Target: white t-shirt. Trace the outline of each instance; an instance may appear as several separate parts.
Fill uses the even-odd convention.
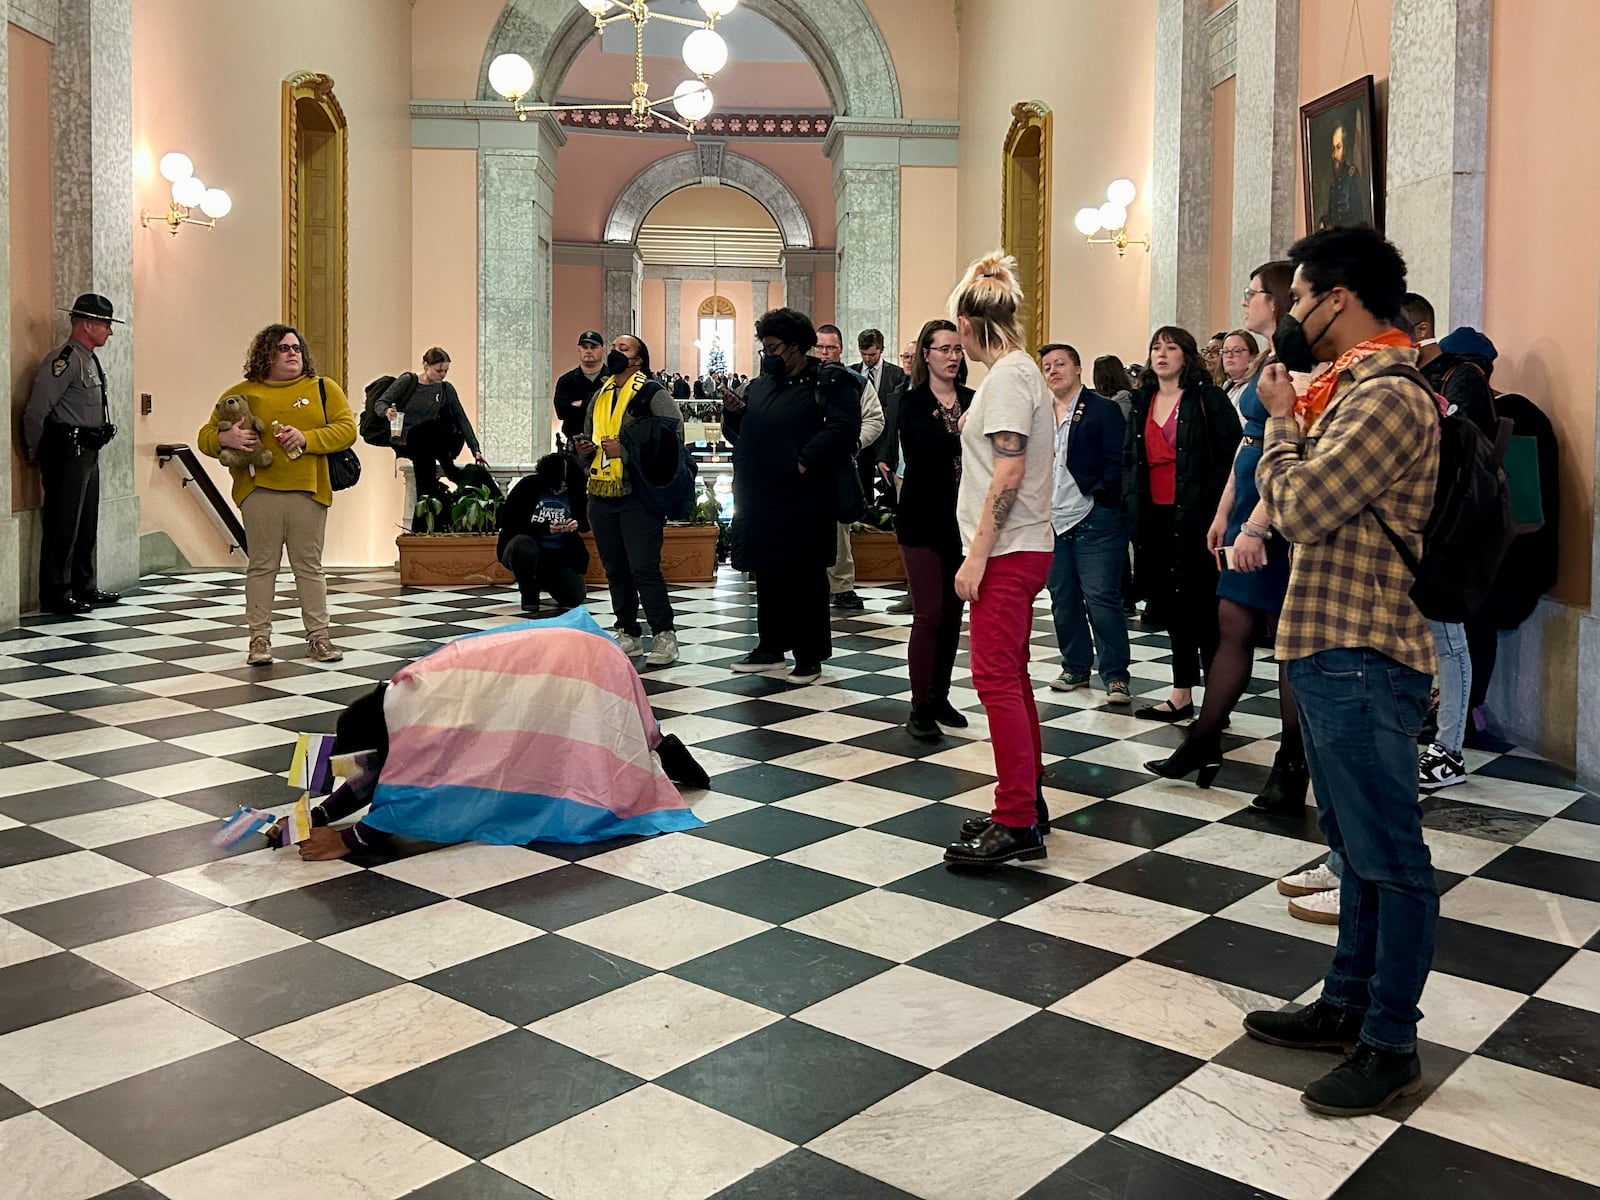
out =
[[[1000,530],[990,557],[1021,551],[1053,552],[1055,540],[1051,526],[1055,422],[1052,396],[1038,367],[1026,352],[1016,349],[995,362],[979,386],[967,416],[962,438],[962,468],[957,513],[964,548],[970,550],[995,473],[995,455],[991,435],[1002,432],[1020,433],[1027,438],[1025,471],[1017,499],[1004,526]]]

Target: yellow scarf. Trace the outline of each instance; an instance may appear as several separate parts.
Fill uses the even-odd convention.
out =
[[[629,490],[625,478],[623,464],[620,458],[607,459],[601,446],[605,440],[619,438],[623,417],[629,405],[648,380],[642,372],[634,372],[619,390],[613,377],[595,397],[593,411],[593,438],[596,448],[590,470],[588,488],[590,494],[619,498]]]

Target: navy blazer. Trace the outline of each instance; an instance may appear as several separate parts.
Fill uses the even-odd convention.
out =
[[[1126,422],[1119,405],[1098,392],[1083,388],[1073,418],[1075,426],[1069,438],[1067,467],[1082,493],[1100,505],[1115,506],[1122,502],[1123,463]]]

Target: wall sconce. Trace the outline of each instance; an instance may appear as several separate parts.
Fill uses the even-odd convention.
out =
[[[176,236],[182,224],[194,224],[213,229],[216,221],[231,211],[231,197],[220,188],[208,188],[194,174],[192,159],[180,152],[169,152],[160,158],[159,173],[171,183],[171,200],[166,214],[141,210],[141,225],[147,228],[152,220],[165,221],[172,235]],[[198,207],[209,220],[194,218],[189,214],[194,207]]]
[[[1127,209],[1136,195],[1135,185],[1128,179],[1116,179],[1108,185],[1106,203],[1097,208],[1086,207],[1079,210],[1075,218],[1075,226],[1086,238],[1088,244],[1115,245],[1121,258],[1129,245],[1143,245],[1148,254],[1151,244],[1148,238],[1133,239],[1128,237],[1126,230],[1128,216]],[[1093,236],[1103,231],[1106,237]]]

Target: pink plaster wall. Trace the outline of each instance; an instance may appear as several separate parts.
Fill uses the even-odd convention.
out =
[[[551,341],[552,353],[552,380],[577,364],[576,345],[579,334],[590,329],[600,330],[608,339],[624,331],[606,330],[603,320],[603,270],[597,266],[558,265],[552,271],[553,313]]]
[[[1390,0],[1300,0],[1299,98],[1302,105],[1369,74],[1375,76],[1378,142],[1387,125],[1387,98],[1390,55],[1389,34],[1391,11]],[[1302,236],[1306,233],[1303,152],[1297,138],[1295,164],[1297,233]],[[1386,153],[1381,144],[1374,146],[1380,158]]]
[[[896,355],[902,343],[915,338],[925,321],[944,316],[947,299],[964,263],[958,264],[956,246],[958,181],[956,168],[901,168],[900,276],[899,281],[899,329],[883,331],[892,344],[885,350]]]
[[[51,44],[13,25],[7,24],[8,78],[6,95],[9,129],[9,186],[10,320],[12,455],[11,511],[40,508],[43,500],[38,471],[25,463],[17,430],[39,364],[57,346],[52,251],[52,194],[50,84]]]
[[[411,36],[411,96],[421,99],[463,99],[476,96],[481,65],[488,41],[505,6],[505,0],[416,0],[410,12]]]
[[[478,250],[477,162],[475,150],[416,149],[412,151],[412,205],[411,358],[405,369],[419,370],[421,352],[436,344],[452,355],[450,378],[476,428],[478,420],[478,287],[476,267]]]
[[[954,0],[868,0],[868,6],[890,50],[900,88],[903,115],[911,119],[955,119],[958,115],[958,91],[961,80],[961,56]],[[1015,0],[1009,0],[997,16],[1015,40],[1021,28],[1016,18]],[[1057,0],[1026,7],[1029,27],[1048,9],[1057,8]],[[971,28],[976,4],[965,3],[964,28]],[[1033,37],[1035,30],[1027,29],[1027,37]]]
[[[1231,269],[1235,112],[1236,108],[1236,79],[1231,77],[1213,88],[1212,190],[1210,280],[1210,307],[1206,330],[1192,331],[1203,341],[1213,332],[1229,330],[1238,326],[1242,317],[1238,297],[1234,295],[1230,277]]]

